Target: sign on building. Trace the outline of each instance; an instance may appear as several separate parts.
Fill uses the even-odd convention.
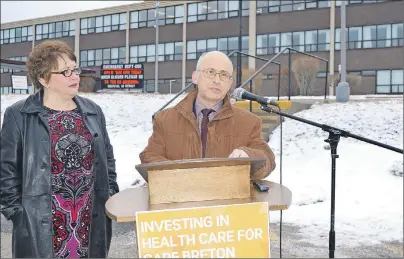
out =
[[[12,85],[12,89],[15,90],[27,90],[28,92],[28,87],[27,76],[19,75],[11,75]]]
[[[143,64],[111,64],[107,65],[101,65],[101,72],[100,70],[101,78],[101,85],[102,89],[124,89],[143,88],[144,78],[144,68]]]

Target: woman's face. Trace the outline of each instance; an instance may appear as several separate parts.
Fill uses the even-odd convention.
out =
[[[41,78],[40,81],[45,88],[49,91],[65,96],[74,97],[78,92],[80,80],[80,69],[77,68],[77,64],[73,61],[65,54],[61,54],[58,58],[58,70],[51,70],[51,76],[48,82]]]

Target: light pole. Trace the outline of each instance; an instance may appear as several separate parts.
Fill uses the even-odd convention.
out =
[[[336,101],[339,102],[347,102],[349,101],[350,89],[349,85],[346,79],[346,24],[346,1],[341,1],[341,6],[340,10],[341,14],[341,29],[340,33],[341,45],[340,56],[341,54],[341,70],[340,75],[341,73],[341,79],[336,88]]]
[[[239,29],[238,46],[238,51],[241,52],[242,46],[242,2],[243,1],[239,0],[239,11],[238,15],[239,21]],[[241,77],[242,79],[241,70],[242,62],[241,55],[240,53],[237,53],[237,72],[236,87],[239,87],[241,84]]]
[[[155,16],[155,29],[156,27],[155,33],[156,31],[155,40],[155,93],[158,93],[158,54],[159,36],[159,0],[156,1]]]

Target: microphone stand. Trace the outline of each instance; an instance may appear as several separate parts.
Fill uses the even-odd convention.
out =
[[[329,133],[329,135],[325,142],[329,143],[331,148],[331,159],[332,157],[331,169],[331,220],[329,236],[329,258],[334,258],[335,244],[335,232],[334,228],[335,216],[335,190],[336,164],[336,160],[339,156],[337,153],[337,147],[341,136],[342,137],[349,137],[381,147],[403,154],[403,150],[372,140],[356,135],[352,134],[347,131],[343,130],[323,124],[321,124],[279,111],[275,110],[264,104],[261,103],[261,110],[265,111],[269,113],[273,113],[289,118],[308,124],[318,127],[325,131]]]

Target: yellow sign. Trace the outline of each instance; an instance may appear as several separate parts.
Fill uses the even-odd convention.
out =
[[[156,211],[141,212],[136,214],[137,238],[139,258],[270,258],[269,226],[268,203],[249,203],[240,205],[231,205]]]

